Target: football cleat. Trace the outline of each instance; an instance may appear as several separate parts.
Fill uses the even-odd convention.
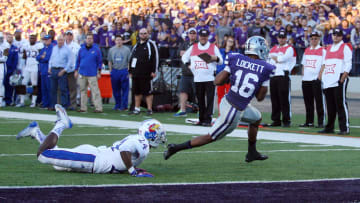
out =
[[[35,138],[36,134],[36,131],[39,127],[38,123],[35,121],[32,122],[25,128],[21,131],[20,131],[16,137],[16,139],[20,139],[24,137],[31,136],[33,138]]]
[[[56,104],[55,107],[56,112],[57,116],[57,121],[58,121],[62,122],[65,126],[67,128],[72,128],[72,123],[66,112],[66,111],[60,104]]]
[[[36,104],[35,103],[31,103],[30,108],[32,108],[36,107]]]
[[[258,152],[254,153],[248,153],[247,152],[245,161],[249,163],[250,162],[254,161],[255,160],[264,160],[268,159],[268,156],[260,154],[261,153]]]
[[[164,159],[166,160],[168,159],[177,152],[175,149],[175,144],[170,144],[167,146],[168,150],[164,152]]]

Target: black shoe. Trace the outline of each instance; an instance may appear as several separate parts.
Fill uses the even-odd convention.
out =
[[[317,128],[324,128],[324,125],[322,124],[320,124],[315,127]]]
[[[140,113],[140,111],[136,110],[132,111],[131,111],[127,114],[132,115],[139,115]]]
[[[147,115],[149,116],[153,115],[153,111],[151,110],[147,110]]]
[[[291,123],[283,123],[282,127],[287,127],[285,128],[291,127]]]
[[[343,131],[339,131],[341,132],[337,133],[337,135],[349,135],[350,133],[351,132]]]
[[[168,144],[167,148],[169,149],[166,151],[164,151],[164,159],[166,160],[170,158],[170,157],[176,153],[175,148],[174,150],[175,144]]]
[[[268,156],[260,154],[261,153],[258,152],[254,153],[248,153],[247,152],[245,161],[249,163],[250,162],[254,161],[255,160],[264,160],[268,159]]]
[[[205,123],[205,122],[201,124],[202,126],[207,127],[211,127],[212,126],[211,123]]]
[[[324,130],[318,131],[318,133],[327,134],[331,134],[335,133],[334,130],[322,129]]]
[[[270,127],[276,127],[281,126],[281,123],[276,122],[272,122],[270,125]]]
[[[312,123],[303,123],[305,124],[300,124],[299,127],[314,127],[314,124]]]

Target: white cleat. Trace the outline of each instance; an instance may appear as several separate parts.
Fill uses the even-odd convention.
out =
[[[15,106],[16,107],[24,107],[25,106],[24,103],[20,103]]]
[[[66,112],[66,111],[60,104],[56,104],[55,107],[56,112],[57,116],[57,121],[58,121],[62,122],[65,126],[67,128],[72,128],[72,123]]]
[[[30,108],[32,108],[36,107],[36,104],[34,103],[33,102],[30,106]]]
[[[37,122],[35,121],[32,122],[25,128],[21,131],[20,131],[16,137],[16,139],[20,139],[24,137],[31,136],[32,138],[36,138],[36,132],[38,128],[39,130],[39,126]]]

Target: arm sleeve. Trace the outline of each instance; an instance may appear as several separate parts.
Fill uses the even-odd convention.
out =
[[[113,63],[112,58],[112,49],[110,49],[108,53],[107,60],[112,63]]]
[[[344,72],[350,73],[350,72],[352,68],[352,51],[347,44],[346,46],[345,44],[344,51]]]
[[[219,49],[217,49],[219,48],[215,46],[215,55],[219,58],[219,62],[216,63],[219,65],[223,64],[224,60],[223,62],[222,54],[221,54]]]
[[[97,56],[96,58],[97,62],[96,60],[97,65],[97,69],[100,70],[101,70],[102,66],[102,59],[101,52],[99,48],[96,48]]]
[[[292,47],[289,47],[286,51],[284,55],[280,56],[277,57],[278,62],[281,63],[288,61],[294,54],[294,51]]]
[[[187,49],[181,58],[182,62],[185,64],[189,62],[190,62],[190,56],[193,46],[192,46],[188,49]]]
[[[53,68],[52,63],[54,55],[53,57],[54,54],[52,53],[54,53],[53,50],[54,49],[53,47],[51,54],[49,58],[49,70],[52,66]]]
[[[76,61],[75,70],[78,70],[80,65],[80,58],[81,48],[78,53]]]
[[[71,71],[71,67],[73,63],[73,57],[74,57],[72,52],[69,48],[68,50],[67,53],[68,60],[66,64],[65,70],[66,72],[70,72]]]
[[[149,41],[149,44],[150,42],[152,48],[151,53],[152,51],[152,56],[153,56],[151,60],[152,60],[152,72],[154,73],[156,72],[159,65],[159,55],[158,50],[156,45],[153,41]]]
[[[356,28],[353,28],[351,31],[351,35],[350,39],[352,46],[355,46],[356,44],[355,40]]]

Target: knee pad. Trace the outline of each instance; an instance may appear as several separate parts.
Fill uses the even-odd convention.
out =
[[[27,94],[26,93],[26,86],[24,85],[17,85],[19,86],[15,86],[15,88],[16,94],[23,95]]]
[[[32,95],[38,95],[38,86],[32,86],[33,90]]]

